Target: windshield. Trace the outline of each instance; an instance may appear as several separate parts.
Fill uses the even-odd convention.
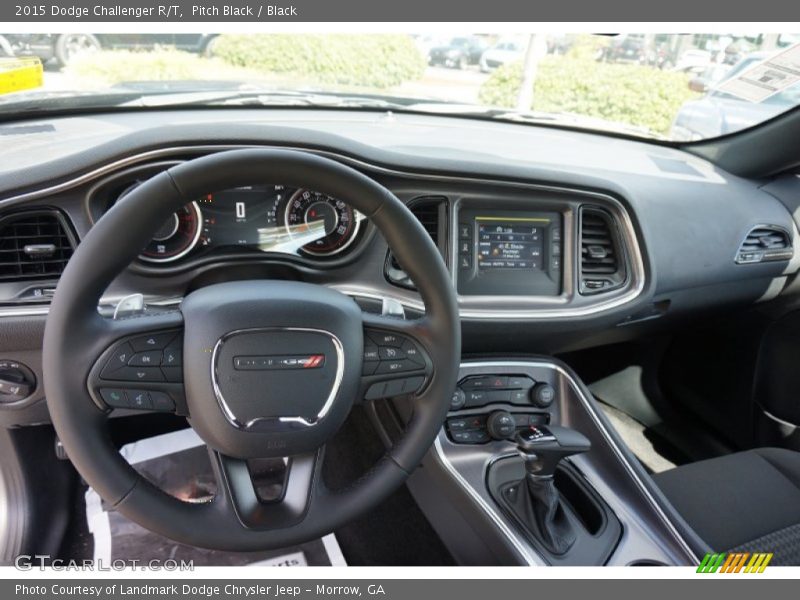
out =
[[[692,140],[711,138],[750,127],[800,104],[800,34],[620,34],[616,35],[503,33],[456,31],[442,34],[242,34],[0,33],[0,118],[63,110],[128,109],[175,105],[328,107],[453,114],[467,117],[559,125],[659,139]]]

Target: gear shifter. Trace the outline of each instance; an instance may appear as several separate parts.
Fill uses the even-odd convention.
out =
[[[554,483],[554,474],[559,463],[563,458],[588,451],[591,446],[590,441],[582,434],[577,431],[562,427],[532,426],[528,429],[517,433],[515,437],[518,451],[524,462],[526,474],[524,480],[506,490],[505,495],[514,512],[547,549],[554,554],[560,555],[568,551],[575,541],[576,535],[573,525],[567,516],[562,505],[560,495]]]

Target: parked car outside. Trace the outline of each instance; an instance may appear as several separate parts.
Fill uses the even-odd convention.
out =
[[[19,56],[35,56],[46,62],[52,59],[61,66],[65,66],[79,54],[108,49],[151,49],[158,45],[171,46],[184,51],[211,54],[214,40],[218,34],[186,34],[182,33],[166,34],[75,33],[53,34],[7,34],[0,34],[0,55]]]
[[[430,65],[462,69],[470,65],[474,65],[478,64],[482,55],[487,48],[487,42],[476,36],[454,37],[445,45],[432,48],[430,52],[428,61]]]
[[[770,56],[769,52],[750,53],[733,67],[720,63],[712,64],[700,75],[689,82],[690,89],[706,94],[701,98],[687,102],[679,109],[671,129],[671,138],[675,140],[686,141],[715,137],[744,129],[770,118],[793,107],[800,99],[800,85],[794,85],[776,94],[759,103],[750,102],[727,93],[716,90],[719,85]]]
[[[520,40],[501,40],[482,54],[479,62],[481,71],[486,73],[494,70],[499,67],[511,62],[522,60],[524,58],[526,46],[524,42]]]

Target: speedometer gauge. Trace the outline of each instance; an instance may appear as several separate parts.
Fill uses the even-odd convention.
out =
[[[201,213],[197,204],[192,202],[171,215],[154,235],[152,239],[140,255],[140,259],[151,262],[170,262],[178,259],[189,253],[196,245],[199,239],[201,231]]]
[[[356,237],[360,223],[354,210],[346,203],[320,192],[299,189],[291,197],[286,207],[285,218],[286,230],[293,239],[308,240],[301,248],[303,252],[319,256],[329,256],[339,253],[350,245]]]

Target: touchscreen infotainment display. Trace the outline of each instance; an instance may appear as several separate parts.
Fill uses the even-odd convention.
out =
[[[562,292],[562,236],[563,214],[553,210],[526,211],[499,206],[490,210],[483,207],[462,206],[458,212],[457,288],[460,295],[503,296],[555,296]]]
[[[478,234],[477,263],[478,269],[541,269],[543,264],[544,230],[550,223],[550,219],[538,218],[523,218],[484,217],[478,216],[476,220]]]

